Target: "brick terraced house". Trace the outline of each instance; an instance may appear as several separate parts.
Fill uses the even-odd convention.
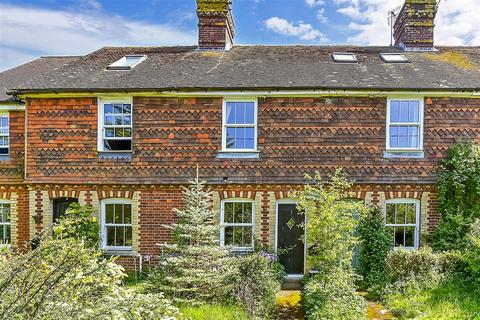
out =
[[[183,206],[181,188],[194,176],[198,164],[201,175],[215,192],[212,205],[218,212],[218,220],[222,227],[221,244],[240,250],[251,250],[255,239],[274,247],[295,246],[281,258],[291,276],[305,273],[305,248],[300,239],[302,216],[297,211],[290,193],[305,184],[304,173],[318,171],[325,175],[340,167],[354,180],[357,198],[384,207],[386,225],[394,235],[395,246],[417,248],[438,222],[436,181],[439,164],[449,146],[460,138],[480,141],[480,47],[434,47],[433,36],[436,0],[406,0],[394,26],[395,47],[327,46],[234,46],[234,26],[230,0],[197,0],[199,27],[199,45],[192,47],[106,47],[82,57],[46,57],[2,73],[0,80],[8,95],[2,94],[0,141],[0,205],[3,211],[1,226],[2,241],[20,249],[39,232],[52,224],[72,201],[93,206],[101,224],[102,246],[109,254],[121,256],[120,261],[129,268],[145,263],[146,257],[160,254],[156,244],[170,241],[171,235],[163,226],[176,220],[172,208]]]

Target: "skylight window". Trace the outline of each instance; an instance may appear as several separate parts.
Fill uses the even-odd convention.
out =
[[[348,63],[357,63],[358,61],[355,54],[353,53],[343,53],[337,52],[332,54],[332,57],[335,62]]]
[[[147,57],[148,56],[142,55],[127,55],[118,60],[107,67],[107,70],[130,70],[140,63],[144,61]]]
[[[380,55],[383,61],[389,63],[408,63],[409,61],[403,54],[399,53],[381,53]]]

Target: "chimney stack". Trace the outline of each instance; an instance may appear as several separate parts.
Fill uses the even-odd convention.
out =
[[[228,50],[233,46],[234,30],[234,24],[231,7],[233,1],[229,0],[197,0],[197,14],[199,21],[198,26],[199,30],[199,42],[198,44],[199,50]]]
[[[434,50],[434,21],[437,10],[437,0],[406,0],[398,16],[394,25],[394,33],[395,45],[406,51],[430,51]]]

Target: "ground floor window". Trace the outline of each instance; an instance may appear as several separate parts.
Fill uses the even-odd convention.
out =
[[[11,243],[11,227],[10,212],[11,214],[10,208],[10,204],[6,203],[0,203],[0,238],[1,244],[7,244]]]
[[[222,202],[221,227],[221,245],[230,247],[234,250],[249,250],[253,249],[254,243],[254,206],[253,201],[243,200],[226,200]]]
[[[110,199],[102,201],[102,240],[103,248],[110,250],[132,250],[132,205],[130,201],[121,199]]]
[[[385,217],[386,228],[390,231],[393,237],[393,247],[400,247],[412,249],[418,248],[419,242],[419,231],[420,209],[420,201],[413,199],[394,199],[392,200],[388,200],[386,204]]]

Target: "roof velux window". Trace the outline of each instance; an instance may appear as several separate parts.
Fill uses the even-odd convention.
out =
[[[399,53],[381,53],[380,55],[383,61],[389,63],[408,63],[409,61],[403,54]]]
[[[130,70],[143,61],[148,57],[144,55],[126,55],[120,59],[115,62],[111,64],[107,67],[107,70]]]
[[[335,62],[346,63],[357,63],[358,61],[356,55],[353,53],[335,52],[332,55],[332,57]]]

